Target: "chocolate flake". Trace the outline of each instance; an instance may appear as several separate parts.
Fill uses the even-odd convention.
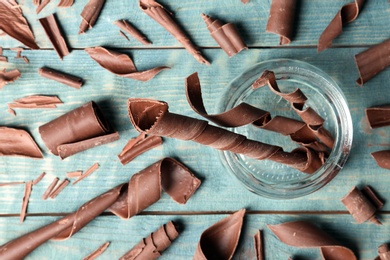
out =
[[[50,2],[50,0],[42,0],[38,6],[36,10],[36,14],[39,14]]]
[[[80,26],[79,34],[84,33],[89,29],[92,29],[96,21],[99,16],[105,2],[105,0],[89,0],[89,1],[85,6],[81,14],[82,20]]]
[[[33,181],[30,181],[25,184],[24,197],[23,195],[22,206],[20,216],[20,223],[23,223],[26,216],[28,204],[32,189],[33,183]]]
[[[84,260],[93,260],[102,254],[103,254],[110,244],[110,242],[107,242],[103,244],[97,248],[97,249],[87,256],[82,259]]]
[[[383,244],[378,247],[378,249],[379,259],[382,260],[390,260],[390,246],[387,244]]]
[[[210,63],[203,57],[201,53],[195,45],[190,41],[188,37],[184,32],[178,25],[174,20],[171,12],[167,10],[164,6],[153,0],[139,0],[139,6],[143,12],[144,12],[158,23],[163,27],[176,38],[191,55],[193,55],[198,62],[209,65]]]
[[[122,20],[118,20],[114,22],[114,24],[124,31],[126,32],[133,37],[138,41],[144,45],[147,45],[152,43],[143,35],[143,34],[127,21],[123,19]]]
[[[38,70],[39,75],[46,78],[54,80],[61,83],[72,87],[78,89],[80,89],[83,84],[83,80],[81,78],[65,73],[49,68],[45,67],[44,67]]]
[[[67,172],[66,176],[69,178],[73,178],[78,177],[82,175],[83,171],[75,171],[71,172]]]
[[[129,41],[129,38],[121,31],[119,31],[120,36],[121,36],[128,41]]]
[[[39,159],[43,158],[42,153],[37,145],[30,135],[24,130],[12,128],[4,127],[0,127],[0,156],[20,156],[34,158]]]
[[[390,150],[381,150],[383,151],[379,151],[371,153],[372,156],[375,160],[378,166],[385,169],[389,169],[390,171]]]
[[[21,184],[25,184],[25,182],[23,181],[19,182],[14,182],[0,183],[0,187],[7,186],[9,186]]]
[[[62,101],[56,96],[49,96],[35,95],[31,95],[33,96],[28,96],[18,99],[14,100],[13,102],[8,104],[8,110],[11,114],[16,115],[15,111],[13,110],[16,108],[35,109],[40,108],[56,108],[58,104],[62,104]]]
[[[59,178],[57,177],[55,177],[52,182],[45,191],[43,195],[42,194],[42,199],[45,200],[47,200],[57,184],[59,180]]]
[[[27,65],[29,62],[28,58],[25,56],[21,56],[21,52],[25,49],[21,48],[12,48],[10,49],[17,52],[17,53],[15,58],[19,59],[23,59]]]
[[[165,69],[169,69],[169,67],[163,66],[144,71],[138,71],[134,64],[132,60],[128,55],[124,54],[114,51],[108,50],[102,47],[95,47],[93,48],[86,48],[85,50],[90,56],[94,60],[102,67],[111,72],[119,76],[123,77],[130,78],[141,81],[147,81],[151,79],[160,72]]]
[[[263,231],[259,230],[258,231],[254,237],[254,244],[256,255],[256,259],[259,260],[263,260],[264,258],[263,241],[262,236],[262,232]]]
[[[74,2],[74,0],[60,0],[59,5],[58,3],[58,7],[66,7],[64,8],[72,6]]]
[[[2,69],[4,70],[0,70],[0,90],[7,84],[13,82],[18,79],[21,75],[20,71],[16,69],[12,70],[7,72],[6,69]]]
[[[272,0],[269,17],[266,28],[266,32],[269,32],[280,35],[280,40],[279,44],[281,45],[290,44],[293,32],[294,27],[294,23],[296,4],[297,0],[287,0],[289,1],[281,0]]]
[[[65,188],[70,182],[68,179],[64,179],[63,181],[59,183],[55,189],[49,194],[49,197],[52,199],[56,198]]]
[[[33,185],[36,185],[45,177],[46,173],[44,172],[43,172],[33,181]]]
[[[98,163],[94,163],[93,165],[84,172],[84,174],[80,175],[78,179],[71,184],[74,185],[80,181],[84,179],[90,175],[94,172],[99,168],[99,164]]]

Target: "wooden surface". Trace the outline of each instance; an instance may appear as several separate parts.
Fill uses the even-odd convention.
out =
[[[33,188],[26,221],[20,225],[18,216],[25,186],[0,187],[0,244],[49,223],[65,213],[73,211],[85,202],[120,183],[125,182],[135,173],[165,156],[175,157],[192,169],[203,182],[199,189],[186,205],[177,205],[165,193],[159,202],[153,205],[140,215],[126,221],[108,214],[99,217],[66,242],[47,242],[30,255],[29,259],[80,259],[106,241],[113,242],[101,259],[117,258],[150,233],[169,220],[177,220],[183,227],[183,233],[163,255],[162,259],[191,259],[202,231],[231,212],[245,207],[248,211],[240,246],[235,259],[255,259],[252,238],[258,228],[265,230],[265,250],[267,259],[286,259],[291,255],[304,259],[319,259],[319,250],[298,249],[284,245],[271,234],[265,225],[298,219],[309,219],[321,226],[343,244],[350,247],[360,259],[374,259],[379,244],[390,241],[390,204],[386,203],[379,216],[385,225],[380,227],[367,223],[357,225],[339,200],[355,185],[372,185],[385,200],[390,200],[390,171],[377,167],[369,152],[390,148],[390,128],[370,129],[363,114],[366,107],[390,103],[389,79],[390,69],[386,70],[360,88],[354,83],[358,76],[353,56],[375,43],[389,38],[390,4],[384,0],[368,1],[357,20],[343,28],[343,34],[334,41],[334,47],[317,55],[316,46],[318,37],[341,6],[349,1],[301,0],[296,25],[296,33],[291,46],[278,47],[278,36],[264,32],[271,1],[253,0],[245,6],[239,0],[219,1],[162,1],[171,11],[212,64],[208,66],[200,64],[182,48],[174,38],[138,9],[136,1],[107,1],[96,25],[84,35],[77,34],[81,19],[79,15],[87,0],[77,0],[71,8],[56,8],[57,1],[53,1],[37,17],[31,0],[19,0],[20,4],[33,30],[41,50],[26,50],[21,53],[29,58],[29,65],[20,59],[14,59],[15,53],[8,49],[22,45],[8,36],[0,36],[0,46],[5,47],[4,55],[9,58],[9,63],[0,63],[0,69],[18,68],[22,74],[21,79],[0,89],[0,125],[28,129],[44,153],[44,160],[4,157],[0,157],[0,182],[25,181],[36,178],[44,170],[47,176]],[[229,82],[257,62],[276,58],[290,58],[308,62],[322,69],[338,82],[348,102],[353,120],[354,138],[349,160],[337,177],[319,191],[301,198],[290,200],[274,200],[263,198],[248,191],[219,162],[217,152],[194,143],[167,139],[163,145],[141,156],[126,166],[121,165],[117,156],[128,139],[137,135],[127,117],[126,100],[130,97],[145,97],[168,101],[171,111],[197,117],[185,99],[184,78],[195,71],[199,73],[206,107],[209,112],[214,112],[218,100]],[[38,133],[39,126],[91,100],[96,101],[121,135],[119,141],[78,154],[63,161],[48,152]],[[171,66],[170,70],[164,71],[148,82],[141,82],[116,76],[98,66],[82,48],[92,46],[112,47],[130,55],[140,70],[162,65]],[[229,59],[210,36],[200,16],[202,12],[236,24],[250,48]],[[55,12],[72,49],[72,53],[61,62],[36,19]],[[40,197],[54,176],[64,178],[67,171],[88,169],[96,161],[102,166],[89,177],[76,185],[67,187],[55,200],[42,201]],[[7,112],[7,104],[15,99],[32,94],[58,95],[64,103],[56,109],[30,110],[17,109],[16,118]],[[53,67],[81,77],[86,81],[80,91],[40,77],[37,72],[41,66]],[[119,29],[111,23],[122,18],[128,19],[141,29],[154,44],[146,47],[131,38],[129,43],[119,35]]]

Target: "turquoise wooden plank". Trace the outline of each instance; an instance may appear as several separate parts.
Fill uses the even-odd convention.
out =
[[[116,20],[126,18],[145,33],[153,43],[152,48],[169,46],[180,47],[180,45],[173,37],[139,9],[137,5],[138,1],[107,1],[99,18],[94,28],[83,35],[77,35],[81,19],[80,14],[87,1],[76,1],[71,8],[56,8],[57,1],[52,1],[39,15],[35,15],[35,6],[28,0],[20,1],[22,8],[35,34],[38,45],[44,48],[52,48],[37,19],[55,12],[71,48],[82,48],[99,45],[114,46],[119,48],[140,47],[145,47],[131,38],[129,43],[119,35],[119,29],[111,23]],[[170,1],[162,0],[161,3],[165,5],[174,13],[176,18],[185,29],[197,45],[204,46],[217,46],[216,42],[212,39],[200,15],[203,12],[217,17],[226,22],[234,22],[238,27],[246,43],[250,46],[279,46],[278,36],[265,32],[271,0],[253,0],[245,6],[239,0],[219,1],[215,0],[209,1]],[[367,1],[367,2],[358,19],[349,25],[343,28],[344,33],[333,42],[336,46],[351,45],[374,44],[389,38],[386,34],[390,20],[388,3],[384,1]],[[352,0],[333,0],[329,1],[315,0],[301,0],[296,20],[296,34],[291,45],[298,46],[316,45],[320,35],[334,16],[343,5]],[[0,46],[7,47],[21,46],[18,42],[4,35],[0,40]]]

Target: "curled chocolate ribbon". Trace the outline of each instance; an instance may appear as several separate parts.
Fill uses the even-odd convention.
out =
[[[150,99],[134,98],[128,99],[128,109],[131,122],[136,130],[142,133],[143,132],[148,135],[163,136],[185,140],[190,140],[220,150],[226,150],[235,153],[239,153],[255,159],[262,160],[267,159],[290,166],[305,173],[314,173],[317,169],[321,167],[322,163],[318,153],[308,148],[298,148],[291,152],[284,152],[281,147],[275,146],[257,141],[248,139],[244,136],[213,125],[209,125],[207,121],[168,112],[168,104],[164,102]]]
[[[341,245],[322,230],[316,226],[308,222],[304,221],[295,221],[293,222],[288,222],[276,225],[267,225],[270,230],[277,236],[280,241],[288,245],[301,248],[319,248],[322,256],[324,260],[355,260],[357,259],[353,252],[349,249]]]
[[[379,167],[390,170],[390,150],[380,150],[382,151],[378,151],[371,153],[371,155],[374,159]]]
[[[319,38],[317,51],[320,52],[328,48],[332,45],[332,40],[342,33],[342,26],[353,21],[358,17],[360,9],[361,9],[365,1],[366,0],[354,0],[354,2],[349,3],[343,6],[330,23],[323,32]]]
[[[0,156],[20,156],[40,159],[43,158],[42,153],[37,145],[29,133],[24,130],[6,127],[0,127]]]
[[[296,4],[297,0],[287,0],[289,1],[281,0],[272,0],[270,11],[270,13],[267,24],[266,28],[266,32],[269,32],[280,35],[280,45],[290,44],[293,32],[294,27],[294,23]]]
[[[200,185],[200,180],[195,177],[186,167],[177,161],[171,158],[164,158],[136,174],[132,176],[129,182],[121,184],[82,205],[78,210],[46,226],[40,228],[0,246],[0,257],[2,260],[15,259],[22,259],[42,244],[48,240],[64,240],[69,238],[75,234],[96,217],[107,209],[122,219],[127,219],[139,213],[160,199],[162,190],[169,194],[174,201],[183,204],[189,199]]]
[[[58,104],[63,104],[63,102],[56,96],[30,95],[32,96],[28,96],[14,100],[12,103],[8,103],[8,112],[16,116],[16,112],[13,110],[16,108],[34,109],[39,108],[56,108]]]
[[[93,27],[96,22],[96,21],[99,16],[105,2],[105,0],[89,0],[89,1],[85,6],[81,14],[82,20],[80,26],[79,34],[84,33],[89,29]]]
[[[379,246],[378,249],[379,260],[390,260],[390,246],[387,244],[383,244]]]

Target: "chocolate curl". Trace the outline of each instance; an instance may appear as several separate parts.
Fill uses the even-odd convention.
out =
[[[251,0],[241,0],[242,3],[246,4]]]
[[[223,219],[211,226],[202,233],[195,254],[193,258],[194,260],[217,259],[231,259],[236,249],[240,235],[243,222],[243,218],[245,214],[245,209],[241,209],[235,213]]]
[[[58,7],[66,7],[64,8],[72,6],[74,2],[74,0],[60,0],[59,5],[58,3]]]
[[[280,45],[290,44],[293,32],[294,27],[294,23],[296,4],[296,0],[287,0],[289,1],[281,0],[272,0],[270,11],[270,13],[267,24],[266,28],[266,32],[269,32],[280,35]]]
[[[128,260],[132,259],[134,260],[139,259],[143,259],[154,260],[160,257],[163,251],[165,251],[178,236],[179,234],[173,222],[171,221],[159,228],[157,231],[153,232],[147,237],[143,239],[129,251],[119,259],[122,260]]]
[[[77,89],[80,89],[83,84],[83,80],[81,78],[68,74],[67,74],[50,68],[44,67],[38,70],[39,75],[46,78],[53,80]]]
[[[382,260],[390,260],[390,248],[388,244],[383,244],[378,247],[378,249],[379,259]]]
[[[118,20],[114,22],[114,24],[124,31],[131,35],[133,37],[138,41],[144,45],[148,45],[152,43],[143,35],[143,34],[127,21],[123,19],[122,20]]]
[[[385,169],[389,169],[390,171],[390,150],[381,150],[383,151],[379,151],[371,153],[372,156],[375,160],[378,166]]]
[[[25,184],[24,197],[23,195],[22,206],[20,216],[20,223],[23,223],[27,213],[27,209],[29,201],[30,196],[31,194],[33,183],[33,181],[30,181]]]
[[[347,4],[343,6],[330,23],[323,32],[319,38],[317,51],[320,52],[330,47],[332,44],[333,39],[334,39],[342,33],[342,28],[344,25],[353,21],[358,17],[360,9],[361,9],[365,1],[366,0],[355,0],[355,1]]]
[[[2,69],[4,70],[0,70],[0,90],[7,84],[8,84],[17,80],[21,75],[20,71],[16,69],[12,70],[7,72],[6,69]]]
[[[358,224],[360,224],[368,220],[372,222],[377,225],[382,225],[382,223],[377,219],[375,215],[376,211],[383,207],[383,203],[376,195],[370,187],[368,186],[364,188],[364,193],[355,186],[345,197],[341,199],[342,202],[347,209]]]
[[[277,236],[280,241],[290,246],[302,248],[319,248],[322,256],[324,260],[355,260],[357,259],[353,252],[349,249],[341,245],[322,230],[316,226],[308,222],[302,221],[295,221],[293,222],[288,222],[277,225],[267,225],[270,230]]]
[[[134,64],[132,60],[128,55],[124,54],[114,51],[108,50],[102,47],[95,47],[93,48],[86,48],[85,50],[90,56],[94,60],[102,67],[111,72],[119,76],[123,77],[130,78],[141,81],[147,81],[151,79],[163,70],[171,68],[164,66],[157,67],[149,70],[143,71],[138,71]]]
[[[358,69],[359,75],[359,79],[355,82],[361,86],[379,73],[387,67],[390,66],[390,39],[389,39],[377,45],[373,46],[365,51],[355,55],[355,61]]]
[[[0,156],[20,156],[33,158],[38,159],[44,158],[43,157],[42,153],[37,145],[30,135],[24,130],[5,127],[0,127]]]
[[[119,139],[119,134],[113,130],[110,124],[106,120],[96,103],[92,101],[88,103],[72,111],[71,111],[48,123],[39,127],[39,132],[47,148],[55,155],[59,156],[63,159],[79,152],[104,144],[115,141]]]
[[[95,259],[102,254],[103,254],[110,244],[110,242],[107,242],[103,244],[98,248],[90,254],[87,256],[82,259],[84,260],[93,260]]]
[[[80,25],[80,29],[78,34],[85,33],[88,29],[92,29],[96,21],[99,16],[105,2],[105,0],[89,0],[89,1],[85,6],[81,14],[82,20]]]
[[[254,244],[256,255],[256,259],[259,260],[263,260],[264,258],[263,241],[262,236],[262,232],[263,231],[259,230],[258,231],[254,237]]]
[[[366,116],[367,119],[371,128],[377,128],[381,127],[388,126],[390,125],[390,105],[384,105],[386,106],[381,106],[369,108],[366,108],[365,112]]]
[[[231,23],[223,24],[217,19],[212,18],[209,16],[202,13],[201,15],[206,24],[209,31],[211,35],[214,39],[225,52],[231,57],[243,50],[248,49],[246,45],[239,34],[235,25]]]
[[[178,25],[174,20],[171,13],[167,9],[157,2],[153,0],[139,0],[139,6],[143,12],[144,12],[153,19],[157,22],[176,38],[190,54],[194,56],[196,60],[200,63],[209,65],[210,63],[203,57],[201,53],[196,46],[192,43],[188,37],[184,32]]]
[[[42,0],[42,3],[41,0],[36,10],[36,14],[39,14],[50,2],[50,0]]]
[[[33,181],[33,185],[37,185],[45,176],[46,174],[47,173],[43,172],[34,180]]]
[[[2,0],[0,3],[0,30],[32,49],[39,49],[39,46],[35,42],[34,36],[29,26],[27,21],[23,15],[22,11],[18,4],[15,0]]]
[[[127,219],[137,214],[159,200],[163,189],[166,192],[178,203],[185,204],[200,185],[200,180],[195,177],[186,167],[177,161],[171,158],[164,158],[133,176],[128,183],[124,183],[91,200],[83,205],[76,211],[50,224],[0,246],[0,258],[5,260],[8,259],[19,259],[23,258],[43,243],[50,239],[55,240],[64,240],[69,238],[102,213],[107,209],[116,215],[124,219]]]
[[[56,96],[49,96],[35,95],[31,95],[33,96],[28,96],[14,100],[13,102],[8,104],[8,110],[11,114],[16,115],[15,111],[13,110],[16,108],[35,109],[40,108],[56,108],[58,104],[63,104],[61,100]]]
[[[42,196],[43,201],[48,199],[50,195],[53,191],[59,180],[58,176],[57,178],[56,176],[51,183],[47,188]]]

